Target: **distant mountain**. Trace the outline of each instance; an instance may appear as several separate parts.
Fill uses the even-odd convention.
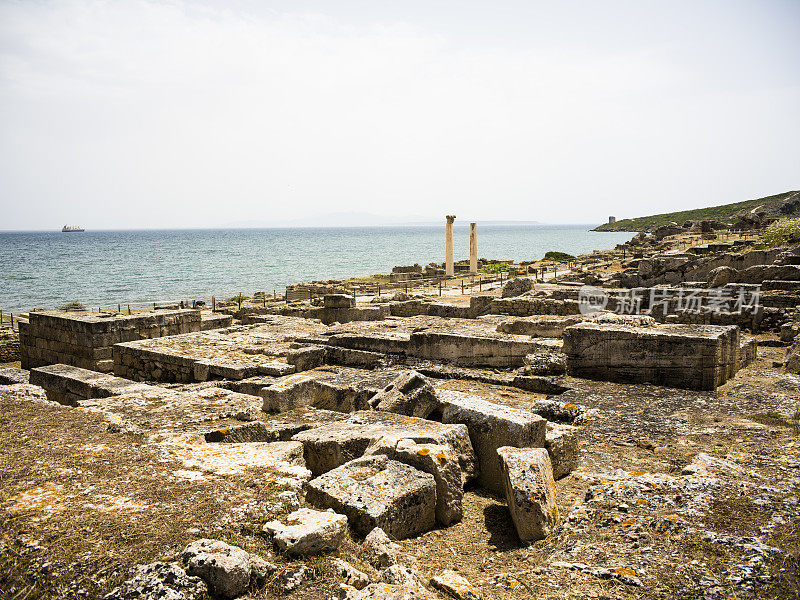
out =
[[[592,231],[627,231],[631,232],[646,231],[651,231],[656,228],[674,221],[679,224],[683,224],[686,220],[716,220],[732,224],[732,215],[745,209],[751,210],[762,205],[769,216],[776,217],[780,215],[779,209],[789,197],[799,192],[789,191],[784,193],[746,201],[710,207],[618,220],[612,224],[604,224],[597,227]]]
[[[390,226],[443,226],[445,222],[444,214],[440,220],[434,220],[423,216],[401,217],[384,216],[363,212],[335,212],[291,219],[277,219],[272,221],[264,219],[241,220],[227,223],[222,226],[226,228],[315,227],[367,227]],[[453,226],[466,226],[471,222],[477,222],[481,225],[503,226],[534,225],[541,225],[536,221],[485,221],[478,219],[458,218]]]

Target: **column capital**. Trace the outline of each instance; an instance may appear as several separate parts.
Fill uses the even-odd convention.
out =
[[[456,216],[454,215],[447,215],[446,218],[448,224],[452,224],[456,218]]]

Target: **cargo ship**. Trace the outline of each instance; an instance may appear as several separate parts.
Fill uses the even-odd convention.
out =
[[[86,231],[84,229],[77,226],[73,226],[65,225],[62,228],[62,232],[82,232]]]

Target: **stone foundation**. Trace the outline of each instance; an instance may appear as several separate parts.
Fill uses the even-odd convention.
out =
[[[201,327],[201,310],[158,310],[146,314],[123,315],[87,315],[55,311],[31,312],[28,323],[20,322],[20,358],[23,368],[29,369],[50,364],[66,364],[101,372],[109,372],[113,370],[112,346],[118,343],[199,331]]]
[[[0,332],[0,363],[16,362],[16,361],[20,360],[20,344],[19,335],[11,329],[2,329]]]
[[[738,326],[704,326],[666,325],[644,328],[583,323],[568,327],[564,332],[563,350],[567,357],[567,370],[571,376],[619,382],[645,383],[700,390],[712,390],[724,383],[740,368],[740,339]]]

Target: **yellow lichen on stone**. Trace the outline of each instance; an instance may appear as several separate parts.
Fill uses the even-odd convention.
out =
[[[422,448],[417,451],[418,456],[419,455],[422,456],[426,456],[430,453],[430,449],[426,448]]]

